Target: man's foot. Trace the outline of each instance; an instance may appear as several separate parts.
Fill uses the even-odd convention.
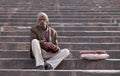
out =
[[[53,70],[54,69],[51,64],[47,63],[45,65],[45,69],[48,70]]]
[[[35,68],[37,69],[42,70],[46,70],[45,69],[44,65],[40,65]]]

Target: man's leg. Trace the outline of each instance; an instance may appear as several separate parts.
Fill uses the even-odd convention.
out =
[[[56,53],[54,54],[56,55],[54,55],[48,60],[45,62],[51,64],[54,70],[58,65],[59,65],[61,61],[67,57],[70,53],[68,49],[62,49]]]
[[[38,40],[37,39],[33,39],[32,42],[32,51],[35,58],[36,63],[36,67],[37,66],[43,65],[44,67],[44,62],[41,51],[40,45]]]

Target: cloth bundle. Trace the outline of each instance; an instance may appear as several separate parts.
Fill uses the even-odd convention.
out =
[[[96,51],[90,50],[88,51],[80,51],[81,58],[84,59],[90,60],[94,60],[107,59],[109,57],[109,53],[108,55],[107,52],[99,50],[94,50]]]

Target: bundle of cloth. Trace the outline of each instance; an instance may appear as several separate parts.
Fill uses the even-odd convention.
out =
[[[101,50],[90,50],[86,51],[80,51],[81,58],[83,59],[92,60],[96,60],[107,59],[109,56],[110,55],[106,53],[108,52]]]

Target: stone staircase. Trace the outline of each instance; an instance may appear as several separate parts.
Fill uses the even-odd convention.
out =
[[[74,0],[76,1],[70,0],[0,0],[0,75],[3,76],[10,76],[8,75],[15,76],[48,76],[119,76],[120,74],[120,54],[119,56],[120,50],[120,1],[118,0]],[[37,23],[36,21],[37,15],[40,12],[46,12],[50,18],[50,22],[49,26],[55,28],[58,32],[59,37],[58,38],[60,44],[59,44],[61,48],[67,48],[71,51],[71,55],[62,62],[56,69],[57,70],[39,70],[35,69],[35,65],[34,60],[30,59],[29,52],[29,29]],[[108,59],[104,60],[95,61],[81,60],[79,52],[82,50],[105,50],[110,56]]]

